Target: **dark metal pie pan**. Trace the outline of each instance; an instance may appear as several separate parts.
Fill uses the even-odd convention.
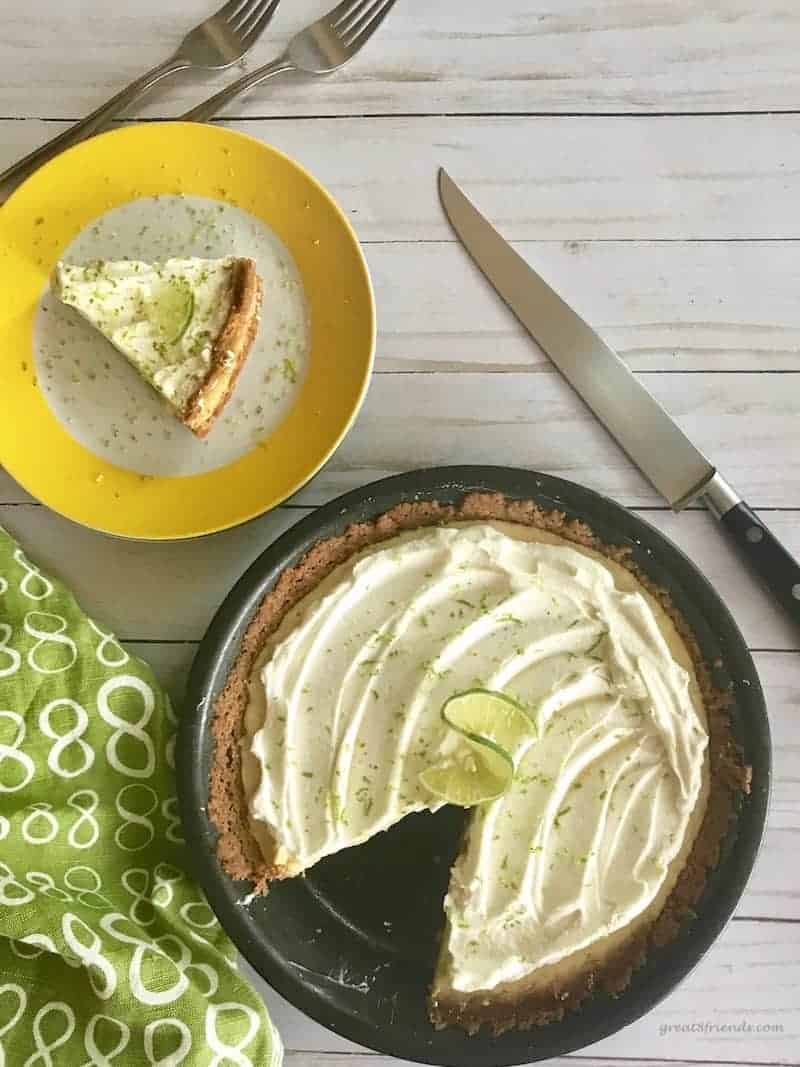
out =
[[[729,611],[706,579],[681,551],[653,527],[613,501],[574,483],[535,472],[502,467],[458,466],[408,472],[349,492],[304,518],[269,546],[236,584],[211,623],[193,664],[180,731],[178,781],[186,835],[198,878],[223,926],[249,962],[287,1000],[332,1031],[380,1052],[424,1063],[462,1067],[508,1067],[563,1055],[600,1040],[643,1016],[690,972],[725,927],[748,881],[762,838],[770,787],[770,736],[763,694],[751,655]],[[634,559],[657,584],[665,588],[694,631],[707,663],[722,662],[716,683],[733,682],[735,733],[753,770],[753,791],[742,800],[735,831],[725,841],[723,854],[692,920],[674,942],[652,953],[621,996],[595,995],[558,1023],[526,1032],[469,1036],[454,1028],[436,1032],[427,1019],[426,1002],[442,920],[442,902],[463,823],[463,812],[447,808],[434,815],[416,814],[364,845],[323,860],[305,877],[275,885],[266,897],[246,902],[250,886],[230,879],[220,867],[214,851],[215,831],[207,816],[212,706],[236,657],[241,637],[258,604],[286,567],[296,563],[316,541],[338,535],[352,522],[369,520],[402,501],[433,500],[456,503],[473,490],[498,492],[582,519],[605,543],[631,545]]]

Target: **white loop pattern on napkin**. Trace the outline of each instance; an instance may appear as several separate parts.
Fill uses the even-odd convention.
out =
[[[29,600],[40,601],[46,599],[53,593],[54,589],[53,583],[47,578],[41,574],[40,570],[27,559],[21,549],[17,548],[13,554],[13,558],[23,569],[25,573],[18,586],[19,592]],[[32,587],[38,583],[38,591],[34,592]]]
[[[35,766],[30,756],[21,750],[26,734],[26,726],[25,721],[19,713],[9,710],[0,710],[0,720],[4,719],[13,723],[16,727],[15,737],[10,744],[0,742],[0,793],[11,793],[16,792],[25,787],[31,780],[35,772]],[[10,785],[4,777],[4,766],[8,763],[14,764],[23,776],[20,780]]]
[[[21,665],[22,659],[20,653],[8,643],[13,633],[12,627],[6,623],[0,623],[0,678],[9,676],[17,673]]]
[[[204,946],[212,951],[219,951],[219,948],[201,934],[194,930],[189,930],[189,936],[192,941]],[[223,954],[223,960],[229,969],[238,973],[238,960],[234,949],[234,954],[230,957]]]
[[[181,974],[191,971],[195,971],[203,975],[206,985],[202,995],[207,998],[213,996],[217,991],[219,983],[218,975],[215,969],[207,964],[193,962],[191,952],[186,943],[174,934],[165,934],[155,939],[154,943],[169,956]],[[172,947],[175,955],[168,950],[168,945]]]
[[[212,910],[205,901],[189,901],[182,905],[179,911],[180,915],[187,924],[199,930],[206,930],[218,927],[218,921]],[[193,912],[199,909],[203,915],[201,919],[193,918]]]
[[[155,769],[155,753],[152,740],[145,730],[153,712],[155,704],[153,689],[141,679],[133,675],[120,675],[111,678],[102,685],[97,696],[97,707],[104,720],[115,729],[106,743],[106,756],[113,769],[126,776],[139,779],[151,777]],[[141,712],[136,722],[131,722],[117,715],[110,707],[109,701],[112,694],[125,690],[133,690],[141,699]],[[145,758],[143,766],[133,766],[122,761],[119,754],[119,746],[122,738],[128,738],[142,747]]]
[[[49,873],[41,871],[31,870],[26,873],[25,878],[29,885],[33,886],[43,896],[65,903],[71,903],[73,899],[71,895],[64,890],[56,886],[53,878]]]
[[[64,883],[71,892],[75,894],[75,899],[81,904],[94,910],[105,910],[113,907],[112,903],[100,892],[103,886],[101,877],[95,869],[87,865],[77,865],[68,869],[64,875]],[[89,877],[87,886],[85,876]],[[79,875],[81,880],[77,881]]]
[[[9,993],[16,998],[16,1006],[13,1012],[9,1017],[0,1027],[0,1067],[6,1067],[6,1056],[2,1041],[3,1036],[14,1028],[24,1014],[27,1003],[27,995],[22,986],[12,982],[8,982],[0,985],[0,1001]]]
[[[53,700],[42,709],[39,718],[39,729],[47,737],[54,741],[47,758],[48,766],[53,773],[63,778],[77,777],[90,769],[94,762],[95,754],[91,747],[83,738],[88,726],[89,720],[88,714],[81,704],[70,698],[62,697]],[[68,731],[58,733],[50,721],[53,713],[62,708],[74,713],[75,723]],[[71,745],[78,746],[82,759],[81,764],[72,769],[62,766],[61,757]]]
[[[91,1058],[80,1067],[114,1067],[112,1061],[127,1048],[130,1040],[130,1029],[126,1023],[107,1015],[95,1014],[89,1020],[84,1033],[84,1045],[87,1053]],[[97,1028],[101,1022],[118,1028],[118,1037],[116,1045],[112,1048],[103,1051],[98,1047],[96,1034]]]
[[[137,852],[145,848],[153,841],[155,834],[155,826],[149,816],[155,811],[158,805],[157,795],[153,789],[140,783],[125,785],[115,797],[116,809],[123,821],[116,831],[114,839],[119,848],[127,852]],[[141,805],[142,810],[138,811],[131,809],[128,804],[138,803],[140,799],[145,799],[145,803]]]
[[[67,805],[79,814],[68,832],[68,842],[71,847],[78,849],[84,849],[92,847],[96,842],[99,836],[100,830],[97,820],[94,816],[99,804],[99,794],[93,789],[81,789],[70,795],[67,800]]]
[[[162,861],[154,869],[154,887],[152,895],[152,902],[157,908],[166,909],[171,905],[175,894],[173,886],[185,880],[184,873],[172,865]]]
[[[53,940],[43,933],[32,933],[17,939],[10,940],[9,944],[12,952],[20,959],[36,959],[46,952],[57,954],[58,951]],[[65,956],[64,961],[73,966],[72,959]]]
[[[112,996],[117,987],[117,974],[112,964],[102,953],[102,940],[96,932],[77,916],[68,912],[62,918],[62,932],[66,943],[87,970],[92,988],[99,998],[105,1000]],[[85,934],[88,939],[88,944],[80,940],[78,933]]]
[[[182,832],[180,816],[178,809],[178,802],[176,796],[171,796],[164,799],[161,805],[161,813],[167,821],[167,826],[165,830],[165,838],[172,843],[179,844],[185,844],[185,840]]]
[[[0,905],[8,907],[20,906],[28,903],[35,898],[35,894],[28,888],[18,881],[13,871],[5,862],[0,861]]]
[[[38,639],[27,655],[28,665],[38,673],[48,675],[61,673],[71,668],[78,659],[78,651],[76,643],[71,637],[65,635],[68,625],[67,620],[59,614],[39,611],[31,611],[24,618],[23,624],[26,634]],[[51,644],[62,646],[69,650],[69,661],[55,666],[47,666],[37,661],[40,649],[45,648]],[[58,627],[51,629],[43,629],[40,623],[33,620],[55,620]]]
[[[102,630],[90,617],[87,622],[97,636],[101,639],[95,649],[95,655],[99,663],[106,667],[113,668],[118,668],[128,663],[130,659],[129,654],[122,647],[113,635]],[[106,649],[111,649],[111,656],[107,653]]]
[[[42,845],[50,843],[56,836],[59,830],[59,824],[52,812],[52,805],[45,802],[36,802],[28,806],[29,813],[22,822],[20,830],[22,837],[26,843],[34,845]]]
[[[124,929],[120,929],[120,923],[132,925],[128,917],[116,912],[102,916],[100,922],[103,929],[118,941],[134,947],[128,973],[132,995],[141,1003],[150,1006],[160,1006],[172,1003],[184,993],[189,985],[189,981],[181,967],[155,941],[141,937],[138,933],[131,934]],[[162,988],[165,980],[163,973],[159,975],[160,989],[151,990],[144,983],[144,960],[149,953],[169,962],[174,967],[177,977],[172,986]]]
[[[155,922],[157,916],[152,902],[147,895],[150,885],[150,873],[148,869],[139,867],[140,868],[129,868],[123,872],[121,881],[126,891],[134,898],[128,912],[130,920],[141,926],[148,926]]]
[[[62,1001],[52,1001],[44,1005],[36,1014],[33,1021],[33,1031],[36,1050],[25,1062],[24,1067],[54,1067],[54,1063],[51,1053],[68,1041],[75,1029],[75,1015],[73,1009],[66,1003]],[[58,1014],[64,1019],[65,1025],[63,1031],[50,1041],[45,1041],[42,1031],[42,1022],[51,1014]]]
[[[144,1047],[148,1062],[153,1067],[179,1067],[185,1060],[192,1047],[191,1033],[185,1023],[175,1018],[166,1018],[153,1021],[146,1026],[144,1034]],[[171,1053],[164,1057],[156,1059],[155,1052],[155,1036],[159,1029],[176,1029],[180,1035],[180,1042],[178,1047]]]
[[[215,1055],[208,1067],[227,1067],[228,1062],[235,1064],[239,1067],[253,1067],[252,1061],[243,1052],[257,1032],[259,1024],[258,1014],[248,1006],[232,1002],[217,1004],[209,1004],[205,1018],[205,1031],[207,1043]],[[217,1023],[220,1015],[242,1012],[248,1020],[247,1031],[234,1046],[222,1041],[217,1030]]]

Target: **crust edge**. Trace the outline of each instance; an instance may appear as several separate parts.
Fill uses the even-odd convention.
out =
[[[205,377],[191,396],[180,419],[198,438],[205,438],[229,399],[254,340],[258,329],[263,288],[253,259],[243,257],[236,260],[234,267],[232,302],[228,317],[213,346],[210,367]]]

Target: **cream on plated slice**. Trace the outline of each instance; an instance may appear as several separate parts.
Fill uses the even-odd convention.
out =
[[[473,690],[504,695],[532,719],[530,732],[513,725],[514,770],[498,796],[474,807],[444,905],[447,920],[431,1000],[432,1019],[474,1027],[484,1020],[515,1026],[513,1011],[492,1015],[493,1004],[522,1004],[544,988],[569,988],[571,978],[597,968],[655,920],[675,884],[703,820],[708,788],[706,713],[690,657],[669,616],[629,571],[603,555],[535,528],[503,523],[469,522],[409,532],[369,547],[339,567],[292,609],[269,640],[250,679],[243,770],[252,830],[277,878],[299,873],[326,856],[364,841],[414,811],[438,809],[446,800],[430,790],[432,766],[446,766],[463,747],[470,716],[496,716],[502,709],[461,708],[461,730],[453,728],[453,696]]]
[[[52,290],[63,303],[74,308],[126,357],[139,374],[167,401],[177,418],[199,437],[204,437],[228,400],[257,332],[262,288],[253,259],[229,256],[218,259],[174,258],[158,264],[131,260],[93,262],[82,266],[58,263],[53,273]]]

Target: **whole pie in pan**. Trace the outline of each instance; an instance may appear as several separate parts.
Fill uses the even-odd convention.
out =
[[[725,695],[713,687],[696,642],[665,593],[652,585],[622,551],[600,544],[585,524],[497,494],[471,494],[457,507],[412,501],[319,544],[282,576],[257,610],[216,708],[209,812],[219,832],[218,853],[225,870],[263,892],[272,880],[299,876],[325,856],[356,846],[416,811],[439,809],[447,800],[429,789],[427,771],[459,758],[465,740],[441,712],[456,695],[478,691],[501,695],[523,711],[532,724],[514,753],[513,772],[501,795],[473,806],[444,902],[445,921],[428,1003],[435,1026],[456,1024],[473,1033],[485,1022],[496,1032],[558,1020],[597,988],[619,993],[651,947],[673,940],[702,891],[733,818],[737,794],[749,788],[749,773],[730,734]]]

